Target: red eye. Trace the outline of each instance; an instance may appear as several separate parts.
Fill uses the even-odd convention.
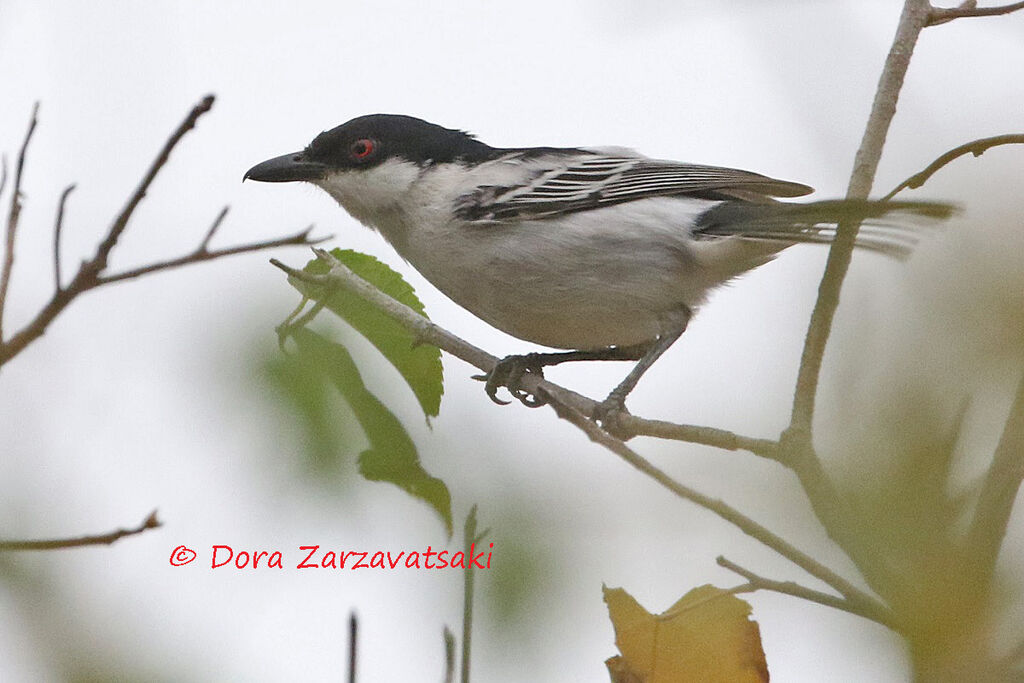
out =
[[[375,149],[375,144],[373,140],[369,139],[359,139],[353,143],[350,149],[352,156],[357,159],[365,159],[372,155]]]

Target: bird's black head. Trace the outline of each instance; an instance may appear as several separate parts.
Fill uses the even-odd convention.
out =
[[[398,158],[424,166],[432,164],[461,161],[470,163],[484,161],[495,156],[496,150],[462,131],[444,128],[420,119],[402,115],[375,114],[358,117],[319,135],[302,151],[271,159],[255,166],[246,173],[245,179],[272,182],[283,182],[301,180],[316,181],[332,171],[373,167],[388,159]]]

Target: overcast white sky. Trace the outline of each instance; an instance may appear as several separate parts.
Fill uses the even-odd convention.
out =
[[[223,245],[283,235],[313,223],[336,244],[373,254],[401,271],[416,288],[434,320],[497,355],[532,349],[487,327],[439,295],[372,234],[311,188],[239,183],[253,163],[300,148],[317,133],[363,113],[405,113],[474,132],[495,146],[621,144],[658,157],[739,167],[814,185],[822,198],[841,195],[901,4],[897,2],[408,2],[13,2],[0,3],[0,147],[13,163],[34,101],[42,103],[24,182],[26,200],[5,330],[24,322],[51,293],[51,231],[57,196],[72,181],[63,249],[66,274],[90,251],[172,129],[205,93],[217,94],[216,106],[178,148],[134,218],[112,265],[126,267],[191,250],[223,204],[233,208],[216,241]],[[449,545],[429,510],[392,487],[350,479],[312,482],[297,456],[299,432],[259,395],[258,359],[276,351],[273,329],[297,301],[280,274],[258,253],[88,293],[0,376],[0,537],[45,537],[97,532],[135,524],[157,506],[165,528],[106,548],[17,556],[13,572],[22,577],[0,591],[0,679],[57,681],[74,669],[166,680],[341,680],[349,610],[361,616],[360,681],[441,680],[443,625],[460,629],[461,577],[427,572],[257,572],[208,569],[211,544],[281,551],[294,565],[299,544],[393,550]],[[461,362],[446,357],[446,396],[432,430],[387,365],[356,343],[370,387],[395,384],[387,400],[415,438],[425,465],[451,487],[457,521],[476,503],[502,549],[493,562],[520,567],[510,621],[494,616],[491,599],[510,586],[483,574],[474,660],[475,681],[605,681],[604,659],[616,653],[600,585],[624,586],[651,610],[662,611],[694,585],[738,583],[713,561],[719,553],[773,577],[814,581],[709,514],[678,501],[544,410],[493,406]],[[821,249],[799,247],[720,293],[630,399],[637,414],[775,437],[786,419],[802,338],[825,256]],[[956,143],[1020,129],[1024,98],[1023,14],[929,29],[918,47],[877,183],[885,191]],[[865,379],[855,392],[870,397],[891,360],[884,327],[904,321],[898,305],[947,297],[958,310],[957,241],[951,240],[904,267],[870,255],[855,261],[824,380],[825,412],[843,398],[827,388],[859,366]],[[902,681],[909,674],[900,642],[883,629],[845,614],[773,594],[750,597],[775,681]],[[790,475],[747,454],[639,440],[635,447],[689,485],[729,501],[848,576],[850,563],[827,542]],[[914,196],[951,198],[973,211],[981,200],[1011,202],[1000,184],[1024,172],[1019,148],[962,161]],[[611,365],[554,371],[554,378],[591,395],[603,395],[627,369]],[[1003,249],[1004,234],[979,229],[984,254],[1002,254],[1007,272],[1020,272],[1020,237]],[[195,547],[206,562],[173,569],[167,557],[179,543]],[[866,329],[877,333],[861,352],[842,339]],[[301,265],[308,254],[284,248],[271,255]]]

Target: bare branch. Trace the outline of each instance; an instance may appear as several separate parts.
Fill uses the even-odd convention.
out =
[[[356,683],[358,639],[358,619],[354,610],[350,612],[349,625],[349,637],[348,660],[348,674],[347,683]]]
[[[765,590],[786,594],[809,601],[867,618],[893,628],[895,624],[894,615],[887,609],[877,612],[877,602],[865,605],[846,599],[811,589],[791,581],[777,581],[762,577],[732,562],[723,556],[718,556],[717,564],[747,579],[749,583],[730,592],[738,593]]]
[[[189,264],[212,260],[231,255],[290,245],[310,245],[318,243],[321,239],[309,239],[311,228],[287,237],[210,251],[207,246],[226,216],[227,207],[220,212],[198,247],[191,254],[108,276],[102,276],[110,254],[127,225],[128,221],[157,174],[166,162],[172,149],[195,124],[197,119],[212,107],[213,97],[208,96],[194,106],[186,118],[171,135],[121,212],[115,219],[92,259],[83,262],[69,284],[63,287],[60,280],[59,244],[64,205],[71,188],[66,189],[61,199],[55,232],[54,257],[57,286],[53,295],[30,322],[6,341],[0,340],[0,367],[14,357],[33,341],[43,334],[50,323],[79,295],[97,287]],[[13,231],[8,230],[9,241],[13,242]],[[20,163],[15,196],[20,182]],[[13,258],[13,250],[8,249],[9,258]]]
[[[330,236],[312,239],[310,237],[313,225],[300,232],[281,238],[210,251],[206,248],[205,240],[192,252],[183,256],[143,266],[119,273],[97,277],[95,286],[105,285],[191,264],[212,260],[226,256],[263,250],[284,246],[312,246],[330,238]]]
[[[37,124],[39,104],[37,101],[33,107],[30,123],[20,151],[16,167],[14,184],[6,231],[6,240],[3,265],[0,269],[0,343],[3,339],[3,317],[6,306],[6,300],[14,261],[16,234],[22,206],[21,201],[21,182],[27,149]],[[6,164],[4,164],[5,176],[6,182]]]
[[[66,202],[70,193],[77,187],[74,183],[65,188],[59,200],[58,209],[55,223],[53,253],[54,265],[55,287],[55,291],[60,291],[62,287],[62,280],[60,254],[61,235]]]
[[[731,451],[744,450],[765,458],[782,462],[784,454],[779,451],[778,441],[743,436],[724,430],[711,427],[673,423],[665,421],[641,418],[630,415],[623,415],[617,427],[630,436],[645,436],[705,445]]]
[[[460,683],[469,683],[470,677],[472,642],[473,611],[475,586],[474,581],[474,563],[469,561],[463,572],[463,608],[462,641],[460,664]],[[468,514],[464,523],[463,546],[465,555],[468,559],[473,556],[473,546],[477,537],[477,507],[475,503]]]
[[[74,538],[30,541],[0,541],[0,551],[48,550],[63,549],[94,545],[109,545],[125,537],[141,534],[148,530],[160,527],[161,523],[157,516],[157,511],[153,510],[143,521],[140,525],[132,529],[120,529],[104,534],[83,536]]]
[[[898,98],[918,36],[929,20],[931,8],[927,0],[906,0],[895,37],[885,63],[864,135],[857,153],[847,193],[848,198],[863,199],[869,196],[889,127],[894,117]],[[822,363],[834,316],[839,304],[840,290],[850,263],[859,224],[842,221],[838,226],[836,238],[829,251],[825,272],[820,283],[816,302],[811,318],[802,354],[792,409],[790,431],[810,443],[814,408]]]
[[[1024,144],[1024,134],[1008,134],[978,139],[959,146],[943,154],[921,171],[903,181],[881,199],[886,202],[905,189],[913,189],[921,187],[933,175],[942,168],[956,159],[969,153],[977,158],[993,147],[1011,144]]]
[[[158,173],[168,160],[171,152],[181,139],[195,126],[198,119],[212,108],[215,99],[213,95],[208,95],[195,105],[185,119],[170,136],[120,213],[113,222],[106,236],[99,246],[93,259],[82,266],[89,269],[93,277],[105,269],[111,251],[124,231],[132,215]]]
[[[849,267],[859,226],[856,222],[843,221],[838,225],[836,238],[831,246],[802,351],[789,425],[780,438],[780,447],[788,464],[798,476],[815,513],[829,534],[849,553],[852,541],[843,531],[849,513],[823,468],[813,446],[812,427],[821,368],[834,317],[838,308],[842,284]],[[893,42],[886,60],[860,147],[857,152],[847,192],[847,198],[863,199],[869,196],[889,128],[896,112],[896,105],[915,44],[929,17],[930,6],[927,0],[906,0]]]
[[[230,207],[226,205],[217,216],[209,229],[206,235],[198,247],[197,252],[206,252],[210,242],[215,235],[228,213]],[[312,230],[312,226],[306,230],[307,233]]]
[[[292,235],[278,239],[246,244],[212,251],[195,250],[191,254],[104,277],[75,277],[67,287],[57,291],[31,322],[16,333],[5,343],[0,344],[0,367],[13,358],[29,344],[43,334],[50,323],[79,295],[102,286],[190,264],[209,261],[237,254],[259,251],[284,246],[310,246],[329,238],[309,239],[311,227]]]
[[[998,6],[977,8],[975,0],[970,0],[955,8],[932,8],[930,14],[927,26],[933,26],[946,23],[961,18],[994,16],[1005,15],[1019,10],[1024,9],[1024,2],[1019,2]]]

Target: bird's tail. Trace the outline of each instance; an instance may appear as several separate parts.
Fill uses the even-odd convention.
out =
[[[949,218],[956,209],[953,205],[935,202],[901,202],[861,200],[825,200],[803,204],[791,203],[759,204],[727,201],[712,208],[700,217],[694,230],[694,237],[736,236],[761,241],[784,243],[831,243],[835,238],[839,222],[855,221],[862,222],[855,245],[899,258],[907,257],[919,241],[921,225]]]

